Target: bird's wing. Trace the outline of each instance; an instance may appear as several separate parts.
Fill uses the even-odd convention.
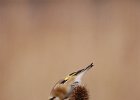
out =
[[[52,94],[52,92],[55,88],[57,85],[58,84],[62,82],[62,80],[58,80],[60,81],[56,82],[51,91],[50,94]]]

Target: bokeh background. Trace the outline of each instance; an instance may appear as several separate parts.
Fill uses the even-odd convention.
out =
[[[90,100],[140,100],[140,0],[1,0],[0,3],[0,100],[47,100],[52,87],[56,82],[67,74],[86,66],[93,62],[95,65],[94,69],[90,70],[84,78],[83,83],[88,88],[90,95]]]

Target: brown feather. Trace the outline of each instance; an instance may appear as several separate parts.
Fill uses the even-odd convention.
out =
[[[67,92],[66,88],[61,86],[60,86],[56,88],[55,88],[53,92],[53,96],[58,97],[61,99],[63,99],[65,96]]]

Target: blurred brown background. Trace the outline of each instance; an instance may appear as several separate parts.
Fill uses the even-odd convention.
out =
[[[8,0],[1,0],[0,3],[0,100],[47,100],[50,92],[55,82],[62,78],[69,73],[79,69],[88,65],[92,62],[94,62],[95,66],[84,78],[83,84],[85,84],[90,92],[90,100],[140,100],[140,26],[140,0],[67,0],[14,0],[16,1]]]

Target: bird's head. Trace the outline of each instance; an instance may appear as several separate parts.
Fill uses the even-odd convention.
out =
[[[74,80],[79,82],[80,81],[82,77],[85,73],[86,72],[94,66],[92,62],[89,66],[83,69],[79,70],[76,72],[74,72],[68,75],[64,80],[65,82],[70,80]]]

